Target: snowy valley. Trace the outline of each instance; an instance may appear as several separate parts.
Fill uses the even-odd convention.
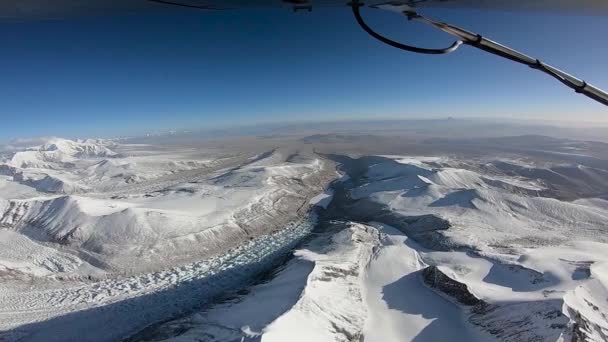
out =
[[[448,142],[438,139],[412,147],[382,144],[384,137],[327,134],[302,137],[265,137],[236,144],[180,145],[153,145],[120,140],[69,140],[56,138],[25,142],[5,147],[0,165],[0,340],[13,341],[378,341],[603,341],[608,339],[608,149],[605,144],[533,136]],[[473,144],[484,147],[472,154]]]

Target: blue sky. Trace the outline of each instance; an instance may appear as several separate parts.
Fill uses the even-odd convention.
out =
[[[348,9],[317,9],[311,13],[294,13],[284,10],[219,12],[173,11],[163,15],[137,15],[20,23],[0,23],[0,38],[2,42],[0,86],[0,140],[37,136],[107,136],[142,133],[151,130],[198,128],[276,121],[363,118],[415,118],[452,116],[582,120],[605,121],[608,109],[566,88],[545,75],[468,47],[448,56],[425,56],[406,53],[377,42],[360,30]],[[608,45],[603,42],[608,33],[608,17],[465,11],[432,10],[425,13],[479,32],[552,64],[603,88],[608,88]],[[450,42],[450,38],[420,24],[409,23],[393,13],[369,10],[364,14],[379,31],[396,39],[431,47],[440,47]]]

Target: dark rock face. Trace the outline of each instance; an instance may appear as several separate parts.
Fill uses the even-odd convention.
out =
[[[455,245],[450,241],[443,237],[442,231],[448,230],[451,226],[450,222],[440,217],[430,214],[414,216],[405,216],[395,212],[391,212],[385,205],[375,202],[367,198],[356,200],[345,198],[342,202],[347,204],[342,206],[340,219],[347,217],[351,220],[357,222],[379,222],[394,227],[414,239],[418,243],[425,248],[441,251],[450,251],[462,247]]]
[[[570,321],[568,325],[567,335],[570,337],[572,342],[608,341],[608,334],[606,333],[606,329],[596,322],[588,318],[583,314],[575,309],[565,304],[565,310],[567,310]],[[594,311],[598,312],[600,308],[592,302],[585,300],[587,305]],[[605,315],[601,315],[605,318]]]
[[[568,322],[568,318],[561,313],[562,300],[547,300],[509,303],[504,305],[492,305],[484,312],[479,313],[473,312],[469,317],[469,321],[483,330],[494,336],[501,341],[509,342],[532,341],[536,342],[549,341],[557,341],[567,328]]]
[[[15,176],[17,173],[17,169],[11,166],[7,165],[0,165],[0,175],[11,176]]]
[[[566,328],[569,319],[561,313],[562,300],[551,300],[511,303],[504,305],[490,304],[474,296],[468,289],[466,285],[455,280],[444,274],[436,266],[429,266],[422,271],[423,280],[426,285],[452,298],[459,303],[468,307],[469,317],[469,322],[479,327],[484,331],[496,337],[500,340],[509,342],[532,341],[555,341]]]
[[[480,308],[488,306],[487,304],[470,293],[466,285],[454,280],[443,273],[435,266],[429,266],[422,271],[423,279],[426,285],[430,287],[438,290],[462,304],[468,306],[475,306]]]

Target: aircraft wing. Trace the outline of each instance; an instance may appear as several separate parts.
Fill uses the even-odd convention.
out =
[[[170,10],[182,7],[195,8],[205,10],[219,10],[281,7],[285,8],[304,9],[332,6],[332,7],[345,6],[349,0],[202,0],[57,0],[1,0],[0,5],[0,21],[14,21],[48,19],[57,19],[85,15],[99,15],[117,13],[133,13],[143,11],[157,11]],[[362,2],[371,6],[385,3],[398,4],[403,4],[419,8],[431,7],[452,8],[469,8],[495,10],[556,12],[565,13],[608,14],[608,1],[602,0],[399,0],[395,1],[385,0],[368,0]]]

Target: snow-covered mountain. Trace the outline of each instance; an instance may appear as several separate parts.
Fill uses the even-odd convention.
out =
[[[607,265],[608,219],[607,202],[601,198],[566,201],[546,196],[553,193],[550,188],[564,189],[563,184],[551,181],[557,172],[547,172],[551,178],[528,178],[487,167],[505,162],[463,162],[459,160],[430,160],[393,157],[370,162],[367,170],[349,191],[354,212],[367,208],[386,211],[373,219],[393,226],[420,245],[416,249],[425,265],[435,266],[449,280],[483,303],[464,310],[470,322],[503,341],[578,339],[587,340],[604,340],[607,335],[605,309],[595,304],[598,297],[603,297],[607,287],[602,270]],[[571,177],[568,182],[580,182],[579,192],[584,192],[586,185],[593,194],[592,184],[604,185],[606,177]],[[604,170],[585,171],[586,167],[579,165],[559,165],[560,172],[572,175],[581,170],[587,174],[604,175]],[[448,283],[444,288],[434,286],[434,290],[451,297],[460,291]],[[509,161],[513,168],[524,168],[516,161]],[[522,324],[520,320],[531,312],[535,313]],[[469,169],[453,168],[455,164]],[[583,300],[584,295],[594,299]],[[526,165],[530,171],[534,166]]]
[[[67,194],[81,194],[89,192],[105,192],[129,185],[150,181],[154,182],[157,178],[186,170],[212,169],[226,161],[207,156],[204,158],[191,149],[181,149],[177,151],[165,150],[143,145],[125,145],[113,140],[99,139],[72,140],[57,138],[44,138],[20,143],[0,154],[0,175],[12,176],[15,181],[44,193]]]
[[[303,210],[313,196],[322,191],[323,182],[326,165],[318,159],[302,158],[300,163],[285,163],[280,152],[271,152],[251,157],[225,161],[237,165],[233,167],[203,160],[165,159],[135,156],[130,158],[106,159],[107,155],[118,156],[98,146],[97,141],[69,142],[65,140],[54,140],[36,150],[42,153],[58,151],[79,161],[82,168],[46,171],[41,169],[16,172],[11,180],[48,194],[22,199],[5,198],[0,213],[0,226],[23,234],[33,240],[60,245],[80,253],[84,253],[107,271],[129,273],[160,269],[214,255],[259,235],[269,233],[292,221],[301,220]],[[112,183],[128,186],[107,192],[99,192],[101,185]],[[153,168],[156,175],[146,174]],[[96,161],[89,160],[93,155],[97,156]]]
[[[541,196],[546,190],[541,179],[515,178],[502,173],[484,174],[469,170],[450,167],[450,161],[443,162],[445,166],[435,167],[442,163],[426,164],[413,164],[408,160],[390,159],[371,165],[363,177],[365,183],[350,190],[352,198],[362,200],[356,205],[369,205],[369,201],[390,209],[395,218],[433,217],[446,223],[443,227],[438,226],[432,221],[433,228],[426,228],[421,222],[402,226],[405,231],[429,248],[438,249],[470,248],[477,250],[488,250],[491,246],[505,248],[536,247],[570,241],[575,238],[604,242],[608,241],[608,228],[604,227],[608,219],[608,212],[602,209],[603,200],[599,199],[594,202],[576,201],[571,202]]]
[[[7,151],[0,169],[0,317],[0,339],[30,341],[99,340],[164,341],[464,341],[604,341],[608,335],[608,200],[608,175],[601,158],[584,156],[586,144],[559,143],[559,148],[577,146],[575,159],[558,153],[542,160],[524,153],[465,157],[450,153],[422,156],[320,153],[318,145],[356,143],[357,139],[315,139],[277,147],[265,141],[260,148],[212,149],[127,144],[102,140],[71,141],[56,139]],[[32,163],[12,163],[21,158]]]
[[[492,165],[506,160],[465,160],[449,157],[370,156],[356,159],[339,157],[345,177],[334,185],[334,199],[324,213],[330,230],[295,251],[295,257],[269,282],[262,283],[237,299],[227,301],[204,311],[149,329],[145,333],[160,340],[196,340],[204,337],[206,341],[313,341],[410,341],[458,340],[462,341],[602,341],[606,339],[606,282],[608,215],[606,201],[599,199],[560,200],[546,196],[555,185],[542,178],[530,178],[498,171]],[[515,167],[521,161],[511,160]],[[306,278],[300,274],[308,269]]]
[[[112,158],[119,155],[108,147],[115,145],[112,141],[104,140],[95,140],[91,139],[74,141],[60,138],[47,138],[41,145],[25,147],[23,151],[17,151],[12,154],[7,161],[7,164],[14,167],[23,168],[55,169],[70,166],[76,159],[95,158]]]

